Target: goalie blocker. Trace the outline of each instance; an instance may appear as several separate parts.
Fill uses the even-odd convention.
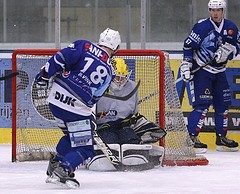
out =
[[[121,162],[127,167],[127,171],[141,171],[151,169],[155,167],[156,166],[161,165],[163,157],[164,152],[164,148],[160,146],[147,144],[142,145],[136,144],[125,144],[121,145],[117,144],[109,144],[109,146],[113,152],[118,158],[120,162]],[[94,149],[95,155],[91,161],[86,165],[87,169],[95,171],[117,171],[117,170],[113,165],[107,158],[106,156],[97,145],[94,145]]]

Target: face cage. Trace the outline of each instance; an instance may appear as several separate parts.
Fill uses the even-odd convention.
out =
[[[127,74],[129,75],[124,76],[122,75],[118,76],[118,74],[116,77],[120,77],[120,78],[119,82],[115,77],[114,79],[111,84],[112,88],[117,90],[121,90],[127,82],[129,79],[132,71],[131,71]]]

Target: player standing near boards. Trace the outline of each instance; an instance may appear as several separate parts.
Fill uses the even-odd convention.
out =
[[[216,146],[217,151],[238,151],[238,143],[233,140],[226,138],[228,126],[228,107],[231,103],[231,95],[225,72],[227,62],[237,56],[239,52],[238,41],[239,43],[239,32],[237,26],[231,21],[224,18],[224,16],[226,9],[226,2],[223,0],[210,0],[208,4],[208,9],[211,17],[199,21],[193,28],[189,36],[184,40],[183,56],[183,60],[180,67],[181,75],[186,82],[190,81],[191,101],[192,99],[193,110],[190,114],[188,120],[188,131],[193,142],[197,152],[205,153],[207,149],[207,145],[199,141],[198,136],[202,126],[210,105],[213,105],[216,131]],[[201,69],[193,74],[191,74],[191,71],[199,67],[203,67]]]

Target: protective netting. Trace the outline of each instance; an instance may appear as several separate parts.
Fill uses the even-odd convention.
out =
[[[187,128],[185,124],[180,102],[176,88],[175,82],[170,65],[170,62],[168,53],[165,53],[165,66],[164,70],[165,78],[165,127],[167,134],[165,137],[165,156],[162,164],[169,165],[204,165],[208,164],[208,160],[204,156],[200,155],[196,155],[196,154],[193,148],[193,143],[189,136]]]
[[[13,161],[16,160],[20,161],[43,160],[48,159],[50,155],[50,152],[55,152],[55,148],[57,143],[62,136],[62,132],[56,126],[53,120],[53,116],[49,110],[48,105],[46,99],[48,91],[33,84],[33,81],[36,75],[40,70],[41,67],[48,61],[52,54],[50,55],[42,55],[40,56],[28,54],[18,54],[16,60],[16,67],[19,74],[16,79],[16,118],[14,121],[14,114],[13,117],[13,127],[16,121],[16,129],[13,128],[13,134],[15,129],[16,142],[13,142]],[[16,151],[14,154],[14,150]]]
[[[138,90],[139,100],[139,112],[153,122],[158,123],[161,127],[165,127],[167,134],[165,138],[165,155],[163,163],[166,165],[205,165],[208,161],[202,156],[196,156],[186,128],[174,80],[170,66],[168,54],[160,51],[153,51],[149,50],[145,51],[141,50],[136,51],[132,50],[120,50],[117,57],[124,58],[129,67],[132,72],[130,79],[137,81],[142,81]],[[48,90],[33,84],[33,80],[40,69],[56,51],[47,50],[47,52],[37,51],[32,52],[28,50],[27,54],[22,50],[17,50],[13,56],[13,66],[19,73],[16,84],[16,103],[13,103],[13,111],[16,105],[16,117],[13,116],[13,134],[17,138],[13,145],[13,161],[40,160],[49,159],[49,152],[55,152],[55,148],[58,141],[62,136],[61,130],[57,128],[52,115],[49,109],[46,99],[48,95]]]

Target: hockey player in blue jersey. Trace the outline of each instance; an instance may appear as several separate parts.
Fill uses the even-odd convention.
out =
[[[237,26],[231,21],[223,18],[226,10],[226,2],[223,0],[210,0],[208,4],[209,14],[210,12],[210,18],[202,20],[195,24],[189,36],[184,40],[183,56],[183,60],[180,66],[180,71],[184,81],[189,81],[192,104],[194,109],[190,114],[188,120],[188,131],[196,149],[196,152],[204,153],[207,149],[207,145],[199,141],[198,137],[197,137],[201,129],[210,105],[213,105],[216,131],[216,151],[238,151],[238,143],[233,140],[226,138],[228,126],[228,107],[231,103],[231,95],[225,72],[227,62],[237,56],[239,52],[239,48],[237,44],[239,34]],[[201,66],[200,70],[191,75],[191,71]]]
[[[95,130],[96,125],[94,117],[92,115],[92,108],[95,104],[102,96],[108,88],[112,80],[115,76],[115,71],[111,64],[111,58],[117,51],[121,42],[119,31],[117,31],[108,28],[100,34],[98,45],[85,40],[78,40],[56,53],[41,69],[40,73],[36,76],[35,81],[39,85],[44,86],[51,85],[48,99],[50,109],[54,116],[58,127],[63,130],[64,135],[59,141],[56,147],[57,154],[51,157],[47,171],[48,178],[47,182],[55,183],[73,188],[79,187],[79,183],[74,177],[73,171],[80,165],[84,163],[93,157],[93,142],[92,131]]]

